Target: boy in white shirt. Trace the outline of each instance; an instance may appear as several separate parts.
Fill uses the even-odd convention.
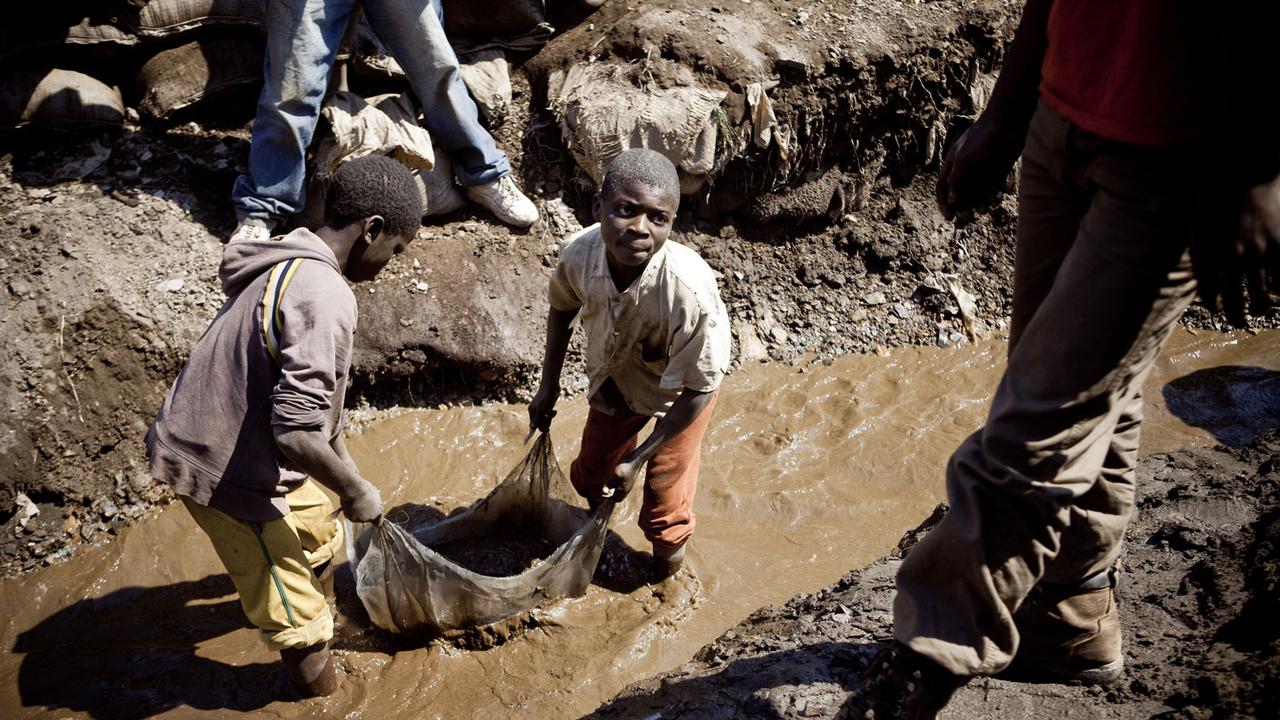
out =
[[[564,246],[550,282],[546,348],[541,384],[529,407],[531,427],[547,430],[560,392],[560,378],[574,318],[579,316],[587,337],[586,368],[590,381],[590,410],[579,455],[569,471],[574,488],[594,506],[614,489],[625,496],[647,464],[640,525],[653,547],[655,574],[660,578],[676,573],[683,561],[685,546],[694,528],[693,506],[703,439],[730,356],[729,322],[711,269],[694,250],[668,240],[679,201],[679,181],[675,167],[662,155],[644,148],[625,151],[611,162],[593,205],[597,223]],[[651,434],[637,446],[638,434],[651,417],[659,418]]]

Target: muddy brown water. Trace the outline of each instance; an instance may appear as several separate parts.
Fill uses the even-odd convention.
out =
[[[657,587],[607,581],[645,558],[631,549],[647,549],[635,525],[634,497],[614,517],[618,537],[605,553],[600,579],[582,598],[560,601],[539,612],[540,624],[492,650],[468,651],[447,645],[383,647],[347,642],[352,619],[337,641],[348,677],[335,697],[299,703],[275,702],[279,679],[273,659],[243,622],[234,593],[208,543],[179,505],[161,509],[108,544],[82,549],[68,562],[0,583],[0,613],[7,652],[0,660],[0,717],[228,716],[247,712],[275,717],[428,718],[574,717],[590,710],[636,679],[672,668],[755,609],[825,586],[850,569],[884,554],[944,496],[942,470],[952,448],[980,424],[1003,363],[1004,344],[989,342],[958,349],[905,349],[882,356],[850,356],[827,365],[749,367],[726,381],[706,445],[689,571]],[[422,504],[447,512],[485,494],[523,454],[524,408],[492,405],[434,410],[394,410],[366,417],[348,443],[364,473],[382,488],[387,505]],[[1220,442],[1239,445],[1280,418],[1280,333],[1219,335],[1178,330],[1148,382],[1144,454]],[[566,467],[577,448],[586,403],[580,398],[563,402],[552,432],[559,458]]]

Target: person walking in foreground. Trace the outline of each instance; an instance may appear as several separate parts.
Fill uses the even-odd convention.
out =
[[[306,158],[342,39],[357,0],[271,0],[267,5],[267,46],[263,86],[253,127],[247,172],[236,180],[232,196],[238,223],[233,239],[264,240],[283,222],[303,209],[306,186]],[[501,221],[519,227],[528,227],[538,220],[537,206],[516,187],[507,156],[498,149],[492,136],[479,124],[478,111],[462,80],[457,59],[443,30],[440,0],[364,0],[363,7],[372,27],[404,70],[423,109],[425,124],[438,148],[454,159],[455,172],[469,198],[487,208]]]
[[[996,202],[1015,159],[1022,155],[1012,317],[1007,368],[995,394],[985,426],[963,442],[946,468],[950,512],[906,558],[898,571],[893,641],[873,659],[842,712],[850,718],[932,718],[971,676],[1004,674],[1017,679],[1101,683],[1118,679],[1124,663],[1115,593],[1117,555],[1133,506],[1143,400],[1141,389],[1159,350],[1199,286],[1214,307],[1221,291],[1235,323],[1244,319],[1239,270],[1261,278],[1259,260],[1280,238],[1280,199],[1273,113],[1262,110],[1271,84],[1259,81],[1257,29],[1276,25],[1244,17],[1258,8],[1149,0],[1029,0],[988,108],[946,154],[938,185],[938,200],[945,217],[965,217]]]
[[[340,495],[342,512],[353,521],[374,522],[383,514],[380,493],[356,470],[341,436],[343,406],[357,317],[356,298],[343,278],[354,282],[370,280],[412,240],[421,221],[421,202],[410,171],[392,159],[379,156],[351,160],[336,171],[327,200],[325,225],[314,232],[302,229],[262,242],[243,240],[227,244],[219,273],[227,298],[172,386],[146,438],[152,476],[171,485],[196,522],[208,536],[237,589],[244,612],[270,648],[279,651],[297,691],[305,697],[331,694],[339,683],[327,649],[334,627],[321,579],[344,538],[329,500],[307,476]]]
[[[625,496],[647,465],[640,525],[653,549],[655,575],[660,579],[678,572],[695,522],[693,510],[702,443],[731,353],[728,318],[711,269],[694,250],[669,240],[680,197],[677,170],[667,158],[646,148],[621,152],[609,165],[593,207],[598,223],[564,244],[550,282],[546,345],[541,384],[529,406],[530,428],[548,430],[560,392],[560,380],[574,318],[579,316],[586,335],[586,369],[589,380],[590,412],[583,432],[581,452],[570,468],[571,483],[593,507],[615,491]],[[652,433],[637,447],[638,434],[652,416],[658,418]]]

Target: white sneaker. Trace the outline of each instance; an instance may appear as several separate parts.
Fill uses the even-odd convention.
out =
[[[263,220],[256,218],[249,218],[240,222],[228,241],[228,244],[240,242],[261,242],[269,240],[271,236],[271,230]]]
[[[505,174],[496,181],[482,185],[465,187],[465,193],[471,200],[487,208],[503,222],[518,227],[529,227],[539,219],[539,214],[535,205],[517,186],[510,174]]]

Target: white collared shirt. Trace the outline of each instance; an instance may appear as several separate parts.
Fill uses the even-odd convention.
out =
[[[592,397],[610,376],[633,411],[639,414],[662,416],[685,387],[705,393],[717,390],[730,363],[731,339],[727,313],[718,291],[713,271],[695,251],[669,239],[648,262],[641,276],[622,292],[617,290],[608,268],[604,245],[598,223],[571,237],[561,248],[559,261],[551,277],[548,295],[550,306],[560,311],[579,310],[578,318],[587,336],[586,367]]]

